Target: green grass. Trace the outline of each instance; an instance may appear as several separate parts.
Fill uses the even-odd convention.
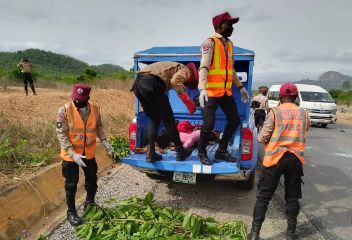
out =
[[[56,142],[56,138],[54,125],[47,123],[39,124],[35,124],[31,127],[25,127],[19,124],[14,123],[8,120],[4,115],[0,114],[0,166],[0,170],[11,172],[21,168],[36,167],[42,166],[52,162],[53,153],[58,152],[58,145]]]

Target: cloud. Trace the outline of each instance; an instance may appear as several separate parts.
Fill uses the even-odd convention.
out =
[[[343,50],[345,51],[339,50],[333,50],[322,52],[308,52],[310,51],[302,52],[303,51],[297,52],[289,51],[285,50],[281,50],[274,53],[274,56],[283,60],[284,61],[299,63],[324,62],[333,62],[341,64],[346,64],[350,65],[352,61],[352,49],[348,50]]]

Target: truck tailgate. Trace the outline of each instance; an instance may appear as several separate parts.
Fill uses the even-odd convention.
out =
[[[239,159],[238,146],[237,144],[231,145],[228,149],[232,156],[238,160],[237,162],[224,162],[226,161],[215,162],[214,156],[215,152],[218,147],[216,143],[215,145],[210,145],[207,149],[209,158],[213,161],[213,165],[211,166],[202,165],[198,158],[198,153],[196,148],[190,157],[183,161],[176,161],[176,155],[175,151],[167,151],[167,153],[162,155],[163,159],[159,161],[152,163],[146,162],[146,154],[137,154],[133,153],[129,156],[122,159],[122,162],[139,168],[143,168],[153,170],[167,171],[176,172],[197,173],[208,174],[221,174],[238,173],[240,170],[239,163],[240,159]]]

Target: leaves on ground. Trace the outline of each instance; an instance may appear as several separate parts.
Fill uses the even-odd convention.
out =
[[[215,240],[246,240],[246,229],[244,223],[240,221],[235,221],[224,223],[217,222],[212,218],[205,218],[201,216],[193,214],[188,214],[170,207],[161,207],[156,205],[153,200],[153,193],[148,193],[144,199],[133,197],[126,200],[119,201],[115,199],[110,199],[106,202],[114,207],[102,207],[98,205],[89,205],[83,216],[85,223],[76,228],[76,234],[79,239],[96,240],[100,239],[105,240],[119,239],[132,240],[162,239],[175,240],[202,239]]]

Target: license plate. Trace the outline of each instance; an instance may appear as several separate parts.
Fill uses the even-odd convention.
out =
[[[173,176],[173,180],[174,182],[178,182],[190,184],[196,184],[196,174],[194,173],[186,173],[178,172],[174,172]]]

